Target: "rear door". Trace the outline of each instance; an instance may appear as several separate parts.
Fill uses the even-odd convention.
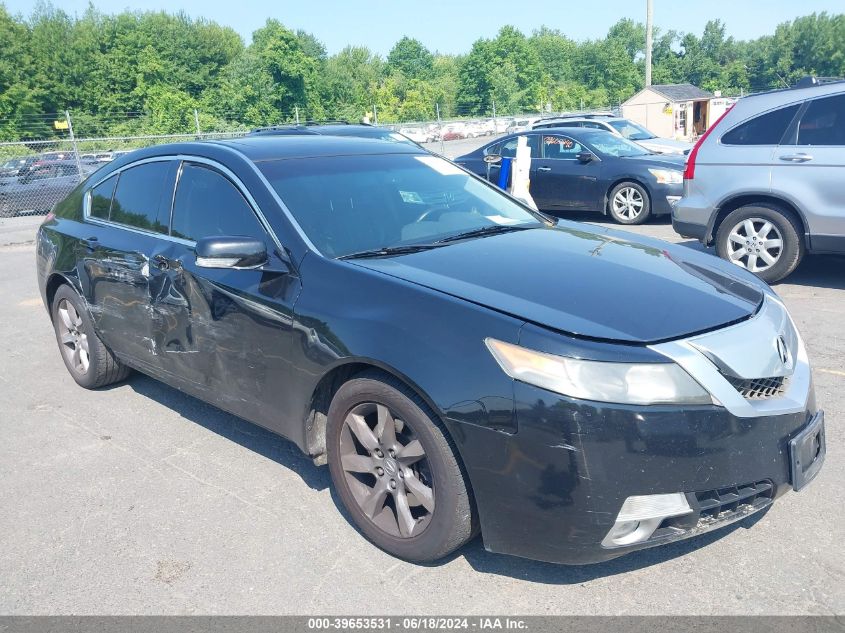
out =
[[[169,238],[161,240],[152,256],[150,287],[153,339],[160,354],[163,369],[200,397],[266,426],[282,430],[275,414],[281,409],[287,384],[293,305],[300,288],[299,279],[278,256],[276,247],[245,188],[222,166],[204,162],[184,161],[179,171],[173,203]],[[265,241],[270,259],[266,265],[256,269],[224,269],[204,268],[197,265],[194,247],[198,239],[216,236],[240,236],[256,238]]]
[[[108,346],[120,355],[131,358],[135,363],[154,368],[157,364],[158,351],[152,341],[149,308],[149,282],[150,258],[160,236],[166,233],[173,173],[175,168],[173,161],[155,160],[127,168],[96,184],[86,195],[86,213],[87,227],[77,246],[79,252],[77,260],[84,269],[83,282],[94,322],[101,337]]]
[[[814,251],[845,252],[845,144],[845,93],[813,99],[807,102],[801,112],[797,123],[788,134],[788,139],[778,149],[775,156],[772,174],[772,190],[790,196],[803,211],[808,222],[811,235],[811,246]]]
[[[576,158],[579,153],[587,151],[585,147],[569,136],[558,133],[548,133],[541,136],[541,158],[532,162],[531,194],[540,209],[552,211],[589,211],[596,210],[598,206],[598,181],[602,163],[598,160],[583,163]]]

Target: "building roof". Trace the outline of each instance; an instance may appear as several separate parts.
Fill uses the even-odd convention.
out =
[[[712,93],[703,90],[691,84],[688,83],[684,84],[652,85],[646,88],[658,93],[672,102],[676,102],[696,100],[709,99],[715,97]]]

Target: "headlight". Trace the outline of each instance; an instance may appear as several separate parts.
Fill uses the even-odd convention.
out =
[[[683,184],[683,176],[682,171],[658,169],[647,169],[657,180],[658,184]]]
[[[644,405],[663,404],[712,404],[713,400],[710,394],[676,363],[623,363],[583,360],[543,353],[493,339],[487,338],[484,342],[505,373],[514,379],[570,397],[603,402]]]

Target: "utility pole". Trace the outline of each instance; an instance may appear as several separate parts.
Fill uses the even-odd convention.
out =
[[[300,123],[299,114],[299,110],[297,105],[295,105],[295,121],[296,125],[299,125]]]
[[[198,111],[195,107],[194,112],[194,116],[197,138],[199,139],[201,136],[201,129],[198,115]]]
[[[378,123],[378,117],[377,106],[374,102],[373,106],[374,122],[374,123],[377,127]]]
[[[492,111],[494,126],[494,134],[498,134],[498,126],[495,100],[492,100]]]
[[[444,145],[442,123],[441,119],[439,103],[436,103],[436,113],[441,149],[441,154],[445,153],[445,149]]]
[[[645,87],[652,86],[652,59],[653,37],[653,0],[647,0],[646,31],[645,56]]]

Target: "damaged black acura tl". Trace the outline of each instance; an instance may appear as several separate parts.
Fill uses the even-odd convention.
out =
[[[375,140],[322,137],[267,137],[167,145],[132,152],[94,173],[54,210],[37,233],[37,276],[65,365],[81,387],[96,388],[121,380],[134,368],[292,440],[318,463],[327,462],[339,496],[359,530],[378,546],[404,560],[431,561],[451,553],[480,531],[488,550],[570,564],[595,562],[717,528],[765,508],[789,489],[800,489],[818,472],[825,454],[823,414],[817,409],[805,346],[780,298],[755,276],[707,254],[626,233],[546,218],[444,159],[409,146]]]

